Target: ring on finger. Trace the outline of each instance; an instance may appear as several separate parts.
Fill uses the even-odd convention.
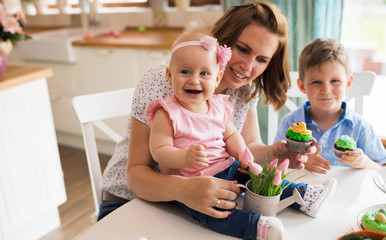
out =
[[[220,206],[221,200],[219,198],[217,201],[216,207],[219,208]]]

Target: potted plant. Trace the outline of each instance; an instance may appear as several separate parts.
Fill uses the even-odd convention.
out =
[[[16,41],[29,39],[30,37],[24,33],[26,20],[25,16],[23,12],[17,12],[14,14],[9,14],[5,11],[4,7],[0,2],[0,76],[4,74],[7,66],[7,55],[11,52],[12,48],[12,42]]]
[[[254,158],[248,148],[243,153],[243,158],[246,162],[248,166],[247,170],[251,178],[245,185],[246,191],[244,201],[244,210],[250,211],[267,216],[276,216],[277,213],[291,204],[295,202],[301,205],[304,205],[303,199],[295,188],[292,196],[280,201],[280,198],[282,191],[295,181],[304,176],[301,176],[290,182],[283,183],[287,176],[295,171],[288,172],[289,159],[285,159],[278,165],[278,160],[277,158],[268,163],[268,159],[262,166],[256,163]]]

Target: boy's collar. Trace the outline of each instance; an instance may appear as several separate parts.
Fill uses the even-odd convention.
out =
[[[308,109],[311,105],[311,103],[307,100],[304,105],[305,117],[306,124],[307,123],[312,123],[311,117],[310,119],[308,112]]]
[[[341,108],[343,108],[343,112],[340,118],[340,120],[346,118],[347,106],[346,102],[343,101],[341,105]]]
[[[347,104],[344,100],[341,105],[341,108],[343,108],[343,112],[339,120],[340,121],[344,119],[348,119],[352,121],[353,121],[353,111],[347,110]],[[311,103],[307,100],[304,105],[305,115],[305,119],[306,123],[312,123],[312,119],[309,116],[308,112],[308,108],[311,107]]]

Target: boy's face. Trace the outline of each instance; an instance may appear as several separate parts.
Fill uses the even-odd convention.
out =
[[[217,62],[217,55],[212,51],[207,50],[200,46],[187,46],[179,49],[174,52],[169,66],[166,70],[167,79],[173,88],[173,91],[179,103],[185,108],[191,111],[196,112],[200,111],[200,109],[205,109],[207,105],[206,101],[212,96],[222,77],[222,73],[219,68],[219,64]]]
[[[341,64],[335,61],[328,61],[319,66],[312,67],[305,71],[305,75],[303,81],[298,78],[298,86],[301,91],[306,94],[311,104],[311,108],[313,112],[323,112],[327,114],[334,114],[341,110],[341,104],[345,96],[345,94],[349,89],[353,82],[353,76],[347,76],[345,69]]]

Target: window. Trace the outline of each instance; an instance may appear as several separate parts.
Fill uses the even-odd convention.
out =
[[[102,7],[148,7],[149,5],[149,1],[147,0],[100,0],[97,2],[101,3]],[[48,2],[49,8],[56,8],[58,4],[58,2],[62,1],[65,2],[73,8],[75,8],[79,7],[79,0],[47,0]],[[191,6],[201,6],[209,4],[219,5],[220,4],[220,0],[191,0]],[[170,7],[174,7],[175,5],[173,0],[168,0],[168,3]]]
[[[380,110],[379,106],[385,102],[384,91],[386,88],[386,0],[345,0],[344,7],[342,27],[341,40],[349,54],[351,69],[354,72],[366,70],[374,71],[377,75],[377,77],[370,96],[364,99],[364,110],[363,115],[371,124],[376,133],[384,138],[386,137],[386,128],[384,114],[380,114]]]
[[[386,75],[386,0],[359,0],[346,2],[348,1],[346,0],[343,16],[341,39],[342,42],[345,46],[350,56],[352,71],[370,70],[375,72],[379,75]]]

